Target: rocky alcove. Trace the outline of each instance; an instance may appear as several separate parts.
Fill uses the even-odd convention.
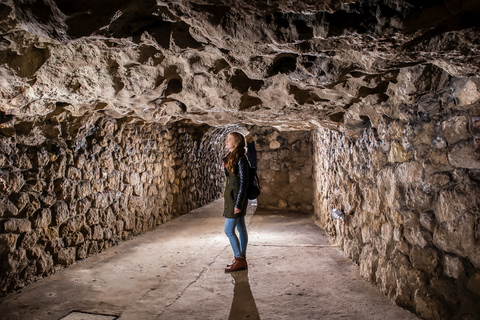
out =
[[[225,133],[234,130],[251,133],[257,142],[262,190],[259,207],[308,211],[346,255],[359,265],[362,275],[397,304],[427,319],[475,319],[480,313],[480,129],[479,24],[480,4],[475,0],[387,1],[231,1],[227,0],[183,1],[118,1],[4,0],[0,5],[0,284],[2,294],[6,294],[220,197],[224,186],[220,164]],[[341,219],[331,213],[338,208]]]

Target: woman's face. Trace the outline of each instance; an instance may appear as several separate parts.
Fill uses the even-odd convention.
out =
[[[226,144],[226,148],[231,151],[235,149],[235,148],[238,144],[235,140],[233,136],[229,134],[225,142]]]

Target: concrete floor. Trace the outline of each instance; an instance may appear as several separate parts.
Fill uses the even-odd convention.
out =
[[[314,224],[310,216],[292,213],[257,210],[252,216],[255,207],[251,206],[247,219],[249,234],[248,261],[250,270],[224,274],[224,266],[232,260],[233,255],[227,239],[223,233],[222,200],[219,200],[167,223],[147,233],[109,249],[95,257],[91,257],[34,284],[0,299],[0,319],[7,320],[22,319],[37,320],[95,320],[118,319],[124,320],[179,319],[301,319],[419,319],[413,314],[396,306],[360,277],[358,267],[349,260],[335,247],[330,245],[323,231]]]

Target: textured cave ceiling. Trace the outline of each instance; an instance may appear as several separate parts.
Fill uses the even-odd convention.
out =
[[[363,1],[306,0],[302,1],[212,0],[199,1],[67,0],[3,0],[0,6],[0,109],[2,117],[36,121],[64,113],[77,117],[95,114],[121,118],[163,123],[184,119],[216,126],[241,123],[246,124],[273,125],[281,129],[309,129],[321,126],[342,130],[348,123],[352,126],[384,116],[399,118],[413,109],[420,99],[431,98],[454,99],[456,94],[453,83],[471,81],[479,88],[480,44],[480,1],[476,0],[413,0]]]

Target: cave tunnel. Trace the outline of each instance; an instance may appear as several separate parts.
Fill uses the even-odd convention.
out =
[[[5,0],[0,3],[0,309],[1,319],[330,319],[479,319],[480,311],[480,32],[479,1],[344,0],[340,1],[242,1],[213,0],[157,1],[118,1]],[[261,195],[248,204],[246,220],[249,232],[248,269],[227,274],[223,271],[233,254],[223,230],[223,196],[226,180],[222,165],[227,134],[234,131],[253,137],[256,146]]]

